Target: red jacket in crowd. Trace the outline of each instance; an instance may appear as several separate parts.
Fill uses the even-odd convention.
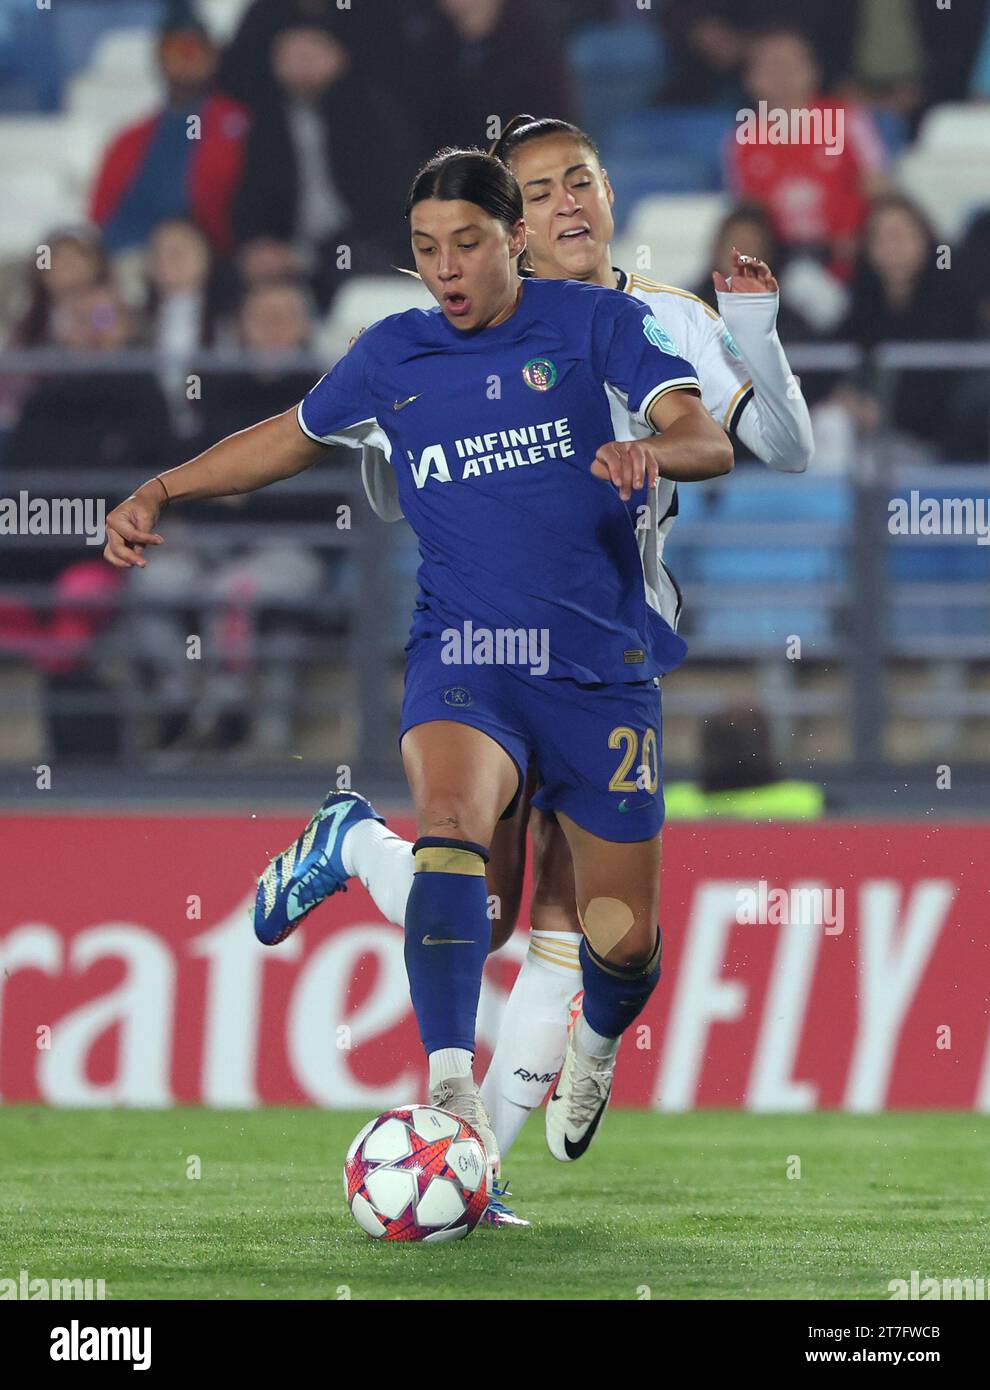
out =
[[[232,201],[241,176],[249,118],[248,109],[222,93],[215,93],[207,98],[201,110],[202,130],[188,167],[188,194],[191,214],[216,250],[224,254],[232,251],[234,244],[231,216]],[[154,115],[125,129],[113,139],[104,156],[91,196],[90,218],[102,227],[110,221],[141,166],[160,116]]]

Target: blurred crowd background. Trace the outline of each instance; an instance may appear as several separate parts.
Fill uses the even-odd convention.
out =
[[[666,553],[685,591],[690,663],[667,685],[667,760],[690,771],[702,746],[704,721],[734,706],[765,710],[778,765],[851,786],[878,770],[957,759],[990,772],[990,549],[970,537],[892,537],[886,502],[909,493],[985,500],[990,452],[990,10],[978,0],[716,0],[354,0],[342,9],[335,0],[60,0],[47,10],[0,0],[0,495],[105,497],[108,510],[138,482],[299,399],[364,324],[424,300],[418,284],[395,270],[412,264],[401,206],[415,167],[443,144],[488,144],[496,120],[523,111],[575,120],[597,139],[617,197],[615,264],[714,300],[711,271],[728,272],[731,246],[767,259],[783,283],[779,328],[814,414],[818,454],[805,477],[777,477],[744,456],[727,482],[681,489],[681,515]],[[249,498],[173,512],[153,564],[124,578],[78,537],[0,537],[0,765],[61,758],[193,775],[218,764],[260,769],[292,758],[394,774],[396,715],[416,559],[409,528],[378,523],[362,499],[355,456],[335,450],[324,468]],[[738,143],[736,112],[768,107],[842,109],[843,151]]]

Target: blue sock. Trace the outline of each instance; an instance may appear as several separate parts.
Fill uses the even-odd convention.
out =
[[[489,854],[480,844],[438,837],[421,837],[413,845],[415,870],[405,912],[405,959],[412,1001],[426,1053],[456,1047],[474,1053],[476,1018],[483,970],[491,939],[485,867]]]
[[[584,982],[583,1014],[589,1026],[597,1033],[606,1038],[618,1038],[639,1016],[660,979],[662,942],[658,926],[655,949],[646,964],[633,966],[615,965],[597,954],[583,936],[579,950]]]

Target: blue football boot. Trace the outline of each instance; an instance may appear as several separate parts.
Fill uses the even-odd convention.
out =
[[[332,792],[326,798],[299,838],[282,853],[274,857],[258,882],[254,913],[254,929],[258,940],[267,945],[278,944],[291,934],[309,913],[325,899],[340,890],[346,891],[347,873],[342,863],[341,848],[346,831],[359,821],[371,818],[384,824],[384,820],[365,798],[353,792]]]
[[[503,1199],[511,1196],[507,1180],[500,1184],[497,1180],[493,1183],[492,1198],[479,1224],[497,1227],[508,1226],[530,1227],[531,1223],[520,1217],[507,1205]]]

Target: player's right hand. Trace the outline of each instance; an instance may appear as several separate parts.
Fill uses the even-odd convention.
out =
[[[600,446],[591,465],[591,471],[594,476],[613,483],[623,501],[629,501],[633,490],[638,490],[645,484],[654,487],[658,478],[658,462],[644,440],[608,441]]]
[[[107,517],[105,526],[107,539],[103,554],[105,559],[114,566],[122,568],[137,567],[147,567],[144,551],[146,546],[164,544],[164,538],[152,530],[162,509],[145,494],[142,488],[114,508]]]

